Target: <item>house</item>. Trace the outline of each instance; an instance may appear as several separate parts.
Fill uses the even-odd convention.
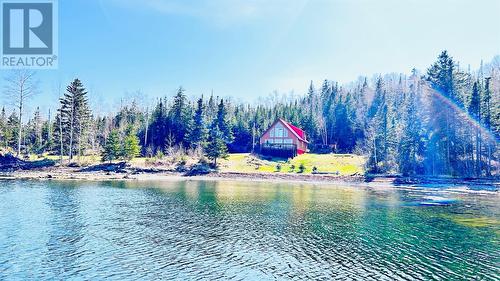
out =
[[[308,142],[306,138],[305,132],[301,129],[281,119],[277,119],[270,127],[260,138],[261,154],[266,155],[284,157],[288,158],[303,154],[307,152],[307,148]]]

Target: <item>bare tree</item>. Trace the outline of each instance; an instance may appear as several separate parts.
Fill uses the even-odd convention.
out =
[[[35,72],[31,70],[23,69],[18,70],[13,70],[5,79],[7,83],[5,87],[4,92],[9,100],[13,103],[19,114],[18,141],[17,154],[18,158],[21,153],[22,131],[23,124],[22,119],[27,100],[35,94],[37,93],[37,83],[35,80]]]

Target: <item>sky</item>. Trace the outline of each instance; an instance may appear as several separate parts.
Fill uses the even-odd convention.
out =
[[[38,73],[41,93],[31,101],[31,107],[39,106],[43,109],[56,106],[59,88],[63,89],[73,79],[79,77],[87,88],[94,107],[103,112],[134,96],[144,103],[152,103],[156,97],[172,96],[179,86],[183,86],[189,96],[209,95],[212,91],[216,95],[250,102],[274,92],[304,94],[311,80],[319,87],[324,79],[345,83],[356,80],[360,76],[371,76],[378,73],[409,73],[413,67],[424,71],[444,48],[463,65],[479,66],[481,60],[489,61],[500,52],[500,0],[377,0],[137,0],[59,0],[59,68],[55,70],[43,70]]]

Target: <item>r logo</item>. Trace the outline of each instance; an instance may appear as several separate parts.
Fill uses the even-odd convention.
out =
[[[53,15],[53,3],[12,3],[2,3],[3,17],[3,55],[49,55],[53,54],[54,39],[53,32],[54,28]]]

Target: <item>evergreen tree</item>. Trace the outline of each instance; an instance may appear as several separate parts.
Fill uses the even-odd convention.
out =
[[[210,131],[205,149],[205,155],[211,160],[213,160],[213,164],[216,168],[217,164],[217,160],[220,158],[226,159],[228,156],[227,146],[222,132],[217,124],[214,124]]]
[[[417,111],[417,103],[415,90],[413,88],[408,98],[406,106],[406,111],[403,117],[403,123],[402,136],[399,143],[398,167],[400,172],[404,175],[412,175],[416,173],[417,165],[417,158],[419,150],[420,134],[420,129]]]
[[[122,150],[118,131],[117,130],[113,130],[108,137],[102,153],[102,161],[108,161],[111,162],[120,158]]]
[[[438,61],[431,66],[427,73],[427,78],[433,90],[432,100],[432,113],[433,117],[431,142],[429,148],[433,149],[427,152],[436,160],[433,163],[432,174],[441,173],[454,174],[458,169],[458,155],[457,146],[458,142],[456,138],[457,133],[456,129],[459,124],[457,113],[452,104],[460,105],[455,89],[460,86],[456,84],[455,73],[455,63],[445,50],[438,56]]]
[[[78,155],[81,155],[82,145],[85,131],[87,128],[90,115],[90,109],[88,105],[87,93],[80,80],[76,79],[67,87],[67,91],[61,99],[61,107],[59,110],[62,125],[62,129],[64,133],[64,143],[68,144],[69,158],[73,159],[75,147],[78,149]]]
[[[187,137],[189,134],[190,123],[191,121],[190,110],[187,98],[182,87],[180,87],[177,92],[176,96],[174,98],[173,104],[171,110],[171,132],[177,144],[182,144],[187,147],[188,141]]]
[[[43,151],[42,131],[43,127],[43,123],[39,107],[37,107],[36,111],[35,111],[32,124],[33,126],[33,141],[31,142],[33,145],[33,152],[37,154],[41,154]]]
[[[489,131],[493,130],[492,129],[492,97],[490,85],[491,77],[487,77],[485,80],[485,88],[483,102],[483,121],[485,128]],[[492,152],[492,148],[496,143],[496,139],[487,139],[487,164],[486,175],[491,177],[491,170]]]
[[[473,85],[472,96],[471,94],[471,99],[468,110],[469,111],[469,115],[473,118],[479,123],[481,119],[481,98],[479,86],[479,82],[475,81]],[[476,151],[476,155],[475,159],[476,159],[474,166],[474,172],[477,177],[481,174],[481,134],[479,125],[476,125],[474,129],[475,129],[475,133],[476,145],[475,143]]]
[[[252,142],[258,137],[250,126],[253,126],[252,117],[248,115],[246,111],[244,106],[238,106],[235,110],[234,116],[236,120],[232,130],[233,131],[234,139],[229,147],[232,152],[247,152],[252,151]]]
[[[49,120],[47,120],[43,122],[42,127],[42,139],[43,143],[42,144],[42,148],[43,152],[48,152],[52,151],[54,146],[52,130],[52,122]]]
[[[165,143],[167,139],[167,136],[171,135],[169,123],[168,109],[166,104],[166,100],[160,99],[157,104],[152,114],[151,121],[148,131],[150,132],[149,143],[144,145],[150,145],[156,150],[161,150],[165,147]]]
[[[371,140],[369,144],[370,152],[369,160],[368,161],[368,165],[373,172],[377,173],[381,172],[385,172],[386,167],[381,169],[380,164],[386,160],[387,156],[387,146],[388,124],[388,108],[386,102],[386,95],[384,91],[380,96],[377,101],[378,107],[375,115],[370,123],[371,136]],[[374,110],[373,105],[371,110]]]
[[[5,108],[3,107],[0,113],[0,146],[5,147],[7,147],[7,118],[5,110]]]
[[[7,146],[14,149],[17,146],[19,138],[18,136],[19,132],[18,128],[19,128],[20,121],[16,113],[15,114],[14,110],[7,120],[7,124],[5,134],[5,139]]]
[[[227,144],[231,143],[234,139],[234,136],[232,130],[232,125],[229,119],[228,114],[227,106],[225,104],[223,99],[221,99],[221,100],[218,107],[217,115],[214,126],[217,126],[218,129],[221,133],[222,138],[225,143]]]
[[[129,125],[125,138],[124,138],[122,155],[125,160],[129,160],[129,161],[136,157],[140,155],[141,148],[139,144],[141,142],[140,141],[133,127],[134,126]]]
[[[383,101],[382,99],[385,99],[384,84],[384,80],[380,77],[379,77],[376,83],[376,85],[375,94],[369,109],[368,112],[368,117],[369,119],[375,117]]]
[[[207,131],[205,123],[205,107],[203,101],[203,96],[197,102],[197,107],[194,114],[193,127],[191,131],[189,140],[192,147],[203,147],[207,137]]]

